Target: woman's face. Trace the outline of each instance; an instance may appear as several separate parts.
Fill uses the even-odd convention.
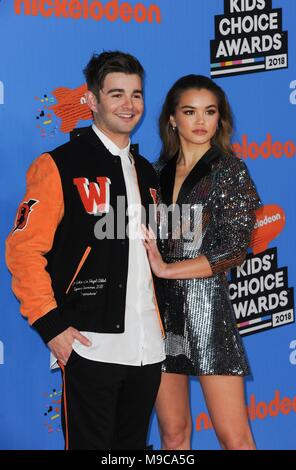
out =
[[[175,115],[170,117],[170,122],[173,127],[177,127],[181,143],[182,144],[194,144],[204,146],[205,148],[211,146],[211,140],[215,134],[217,129],[219,118],[218,106],[217,99],[213,93],[205,89],[190,89],[182,93],[178,104],[176,108]]]

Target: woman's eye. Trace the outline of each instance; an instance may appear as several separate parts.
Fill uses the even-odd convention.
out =
[[[208,109],[207,114],[212,115],[213,115],[217,112],[214,110],[209,110]]]
[[[193,115],[194,112],[191,110],[187,110],[189,111],[185,111],[185,115]]]

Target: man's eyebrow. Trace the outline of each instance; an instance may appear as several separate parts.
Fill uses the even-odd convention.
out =
[[[125,91],[124,89],[114,88],[116,89],[111,89],[106,92],[105,93],[102,89],[101,91],[105,94],[109,94],[117,92],[118,93],[124,93]],[[139,89],[135,89],[137,90],[133,90],[133,93],[136,93],[143,94],[143,91]]]

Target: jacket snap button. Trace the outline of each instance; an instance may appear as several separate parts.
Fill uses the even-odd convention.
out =
[[[117,323],[116,328],[119,329],[120,327],[119,323],[118,325]]]
[[[119,288],[122,288],[124,286],[121,284],[119,284]]]

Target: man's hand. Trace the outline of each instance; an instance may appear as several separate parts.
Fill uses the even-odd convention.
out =
[[[72,345],[75,339],[79,341],[82,344],[86,346],[91,346],[91,342],[76,329],[72,327],[68,327],[67,329],[47,343],[50,349],[59,362],[60,362],[65,366],[72,351]]]

